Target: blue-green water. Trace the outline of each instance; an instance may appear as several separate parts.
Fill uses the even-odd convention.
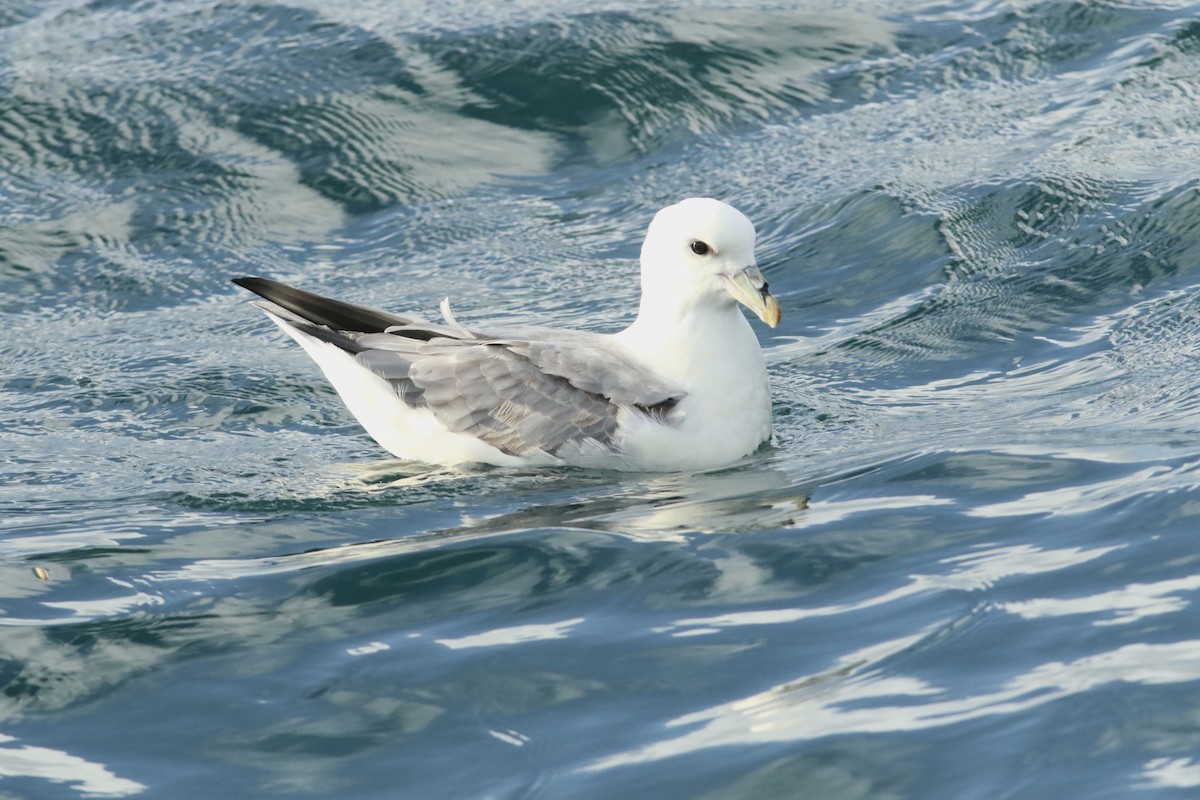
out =
[[[0,797],[656,798],[743,799],[1192,798],[1200,789],[1200,307],[1200,4],[1184,2],[838,2],[388,3],[6,0],[0,15]],[[563,471],[445,470],[388,460],[350,418],[313,365],[227,279],[259,273],[358,302],[429,314],[449,294],[460,318],[616,330],[632,317],[639,239],[654,210],[689,195],[717,195],[759,224],[760,262],[785,311],[779,330],[758,326],[774,381],[777,442],[745,464],[715,474],[648,476]]]

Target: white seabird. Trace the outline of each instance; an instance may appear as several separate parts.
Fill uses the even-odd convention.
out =
[[[562,465],[642,471],[705,470],[724,466],[756,450],[771,434],[771,398],[764,360],[757,338],[735,303],[740,301],[773,328],[782,314],[755,262],[755,227],[742,213],[717,199],[691,198],[661,210],[651,222],[641,251],[641,302],[636,320],[615,335],[526,326],[470,329],[459,324],[443,300],[444,324],[375,310],[311,294],[264,278],[244,277],[233,282],[265,298],[255,303],[315,360],[354,416],[380,445],[397,457],[437,464]]]

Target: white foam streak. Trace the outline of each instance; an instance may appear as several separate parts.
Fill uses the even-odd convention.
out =
[[[1178,594],[1200,589],[1200,574],[1146,584],[1136,583],[1117,589],[1088,596],[1072,598],[1037,598],[1000,604],[999,608],[1027,619],[1035,619],[1083,615],[1111,614],[1106,618],[1094,620],[1093,625],[1102,626],[1132,623],[1147,617],[1171,613],[1185,609],[1191,603]]]
[[[908,583],[857,602],[809,608],[770,609],[728,613],[709,617],[686,618],[675,621],[674,628],[666,628],[675,635],[697,635],[690,629],[697,628],[707,632],[722,628],[774,624],[788,624],[806,619],[846,614],[881,606],[908,597],[939,590],[971,591],[984,589],[1007,577],[1052,572],[1099,558],[1121,547],[1115,546],[1092,548],[1067,548],[1044,550],[1032,545],[1018,545],[990,549],[944,559],[940,563],[954,565],[946,574],[913,574]]]
[[[751,696],[672,720],[667,727],[697,726],[685,734],[608,757],[584,768],[593,771],[666,759],[714,747],[811,740],[832,735],[913,731],[957,724],[984,717],[1021,712],[1111,683],[1162,685],[1200,680],[1200,641],[1191,640],[1165,644],[1133,644],[1071,661],[1044,663],[990,691],[959,697],[948,697],[949,692],[918,678],[863,669],[831,681],[836,669],[821,675],[804,676]],[[885,643],[873,656],[898,652],[914,643],[912,637]]]
[[[548,624],[532,624],[499,628],[477,634],[456,638],[446,638],[434,640],[439,644],[454,650],[511,645],[532,642],[566,638],[573,628],[584,622],[585,618],[579,617]]]
[[[87,797],[102,797],[113,798],[130,796],[143,792],[147,787],[141,783],[116,776],[103,765],[55,749],[28,745],[14,746],[15,737],[0,734],[0,739],[6,746],[0,747],[0,776],[8,777],[39,778],[55,784],[65,784]]]
[[[1143,786],[1149,788],[1191,788],[1200,787],[1200,763],[1186,757],[1174,758],[1164,758],[1154,759],[1146,763],[1142,775],[1145,780]]]
[[[1043,514],[1050,516],[1075,515],[1098,511],[1119,502],[1147,493],[1181,489],[1188,490],[1200,487],[1200,462],[1190,462],[1177,467],[1161,465],[1151,466],[1114,479],[1089,484],[1063,487],[1047,491],[1030,493],[1016,500],[979,506],[966,512],[971,516],[991,518]]]

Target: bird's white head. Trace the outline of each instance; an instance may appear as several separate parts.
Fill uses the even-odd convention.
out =
[[[648,302],[662,311],[669,308],[680,314],[696,307],[713,305],[732,307],[735,300],[745,305],[773,328],[779,323],[781,314],[777,299],[769,293],[767,284],[757,266],[754,251],[756,232],[748,217],[726,203],[710,198],[689,198],[659,211],[650,224],[641,252],[643,312],[649,311]]]

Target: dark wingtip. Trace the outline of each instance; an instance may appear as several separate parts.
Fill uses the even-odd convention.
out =
[[[292,287],[277,281],[259,277],[246,276],[231,279],[233,283],[254,293],[265,299],[282,307],[317,325],[323,325],[335,330],[374,333],[382,332],[389,327],[408,324],[408,318],[345,302],[324,297]]]
[[[261,289],[266,289],[272,285],[283,286],[277,282],[264,278],[253,276],[245,276],[241,277],[231,278],[231,282],[254,293],[262,295]]]

